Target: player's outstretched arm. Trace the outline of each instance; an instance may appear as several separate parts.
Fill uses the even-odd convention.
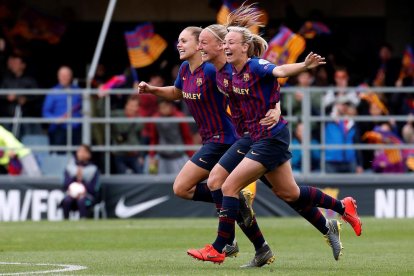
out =
[[[325,58],[315,53],[311,52],[310,52],[307,57],[306,57],[304,62],[290,64],[286,64],[279,66],[275,67],[272,72],[274,76],[278,78],[281,77],[288,77],[296,75],[302,72],[316,67],[323,64],[326,64],[325,59]]]
[[[150,85],[143,81],[138,84],[137,90],[138,94],[151,94],[164,98],[168,100],[174,100],[181,99],[182,97],[182,92],[174,86],[159,87]]]

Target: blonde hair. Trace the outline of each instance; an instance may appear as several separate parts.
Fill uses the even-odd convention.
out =
[[[225,36],[228,32],[227,28],[233,26],[249,28],[253,26],[257,26],[262,27],[264,26],[263,22],[259,21],[262,14],[259,10],[254,7],[255,3],[248,5],[247,6],[245,1],[241,6],[232,12],[227,16],[227,22],[225,25],[217,24],[212,24],[205,28],[207,30],[214,35],[217,40],[221,42],[225,42],[224,41]]]
[[[232,12],[227,16],[227,20],[226,27],[235,26],[243,27],[248,28],[255,26],[264,27],[264,23],[260,21],[262,14],[257,8],[255,8],[256,3],[252,3],[252,4],[246,6],[246,0],[240,7]]]
[[[186,27],[183,31],[185,30],[190,32],[193,37],[195,37],[197,43],[199,40],[199,36],[201,32],[203,29],[200,27],[192,26],[188,26],[190,27]]]
[[[237,32],[241,34],[243,42],[248,44],[249,46],[248,53],[247,51],[247,56],[250,57],[254,56],[261,57],[267,49],[268,47],[268,43],[261,36],[254,34],[248,29],[244,27],[233,26],[227,28],[229,32]]]

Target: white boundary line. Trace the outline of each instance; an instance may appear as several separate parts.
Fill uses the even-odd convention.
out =
[[[50,270],[40,271],[15,272],[11,273],[0,273],[0,275],[18,275],[37,274],[58,273],[65,272],[75,271],[80,270],[87,269],[87,267],[78,265],[62,264],[52,264],[34,263],[30,263],[10,262],[0,262],[0,265],[16,265],[37,266],[53,266],[62,267],[62,268]]]

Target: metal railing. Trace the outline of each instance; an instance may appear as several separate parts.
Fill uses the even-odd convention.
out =
[[[304,125],[302,145],[291,145],[291,149],[300,149],[302,153],[302,170],[300,175],[305,178],[311,177],[312,175],[325,173],[324,162],[325,164],[324,153],[326,149],[355,149],[364,150],[387,149],[414,149],[414,144],[385,145],[363,144],[344,145],[340,144],[325,145],[324,140],[324,124],[335,119],[351,119],[358,122],[393,120],[399,122],[409,121],[409,116],[367,116],[337,117],[333,118],[326,114],[321,102],[321,115],[315,117],[311,112],[311,93],[317,93],[322,97],[326,91],[334,89],[336,87],[289,87],[282,89],[283,98],[281,106],[288,113],[282,115],[291,123],[302,121]],[[176,123],[183,122],[194,123],[193,117],[171,118],[153,117],[115,118],[111,117],[111,95],[126,94],[135,94],[132,89],[116,89],[105,92],[106,96],[99,99],[104,101],[103,116],[92,116],[90,107],[85,108],[81,118],[72,118],[69,110],[67,118],[63,119],[24,117],[0,117],[0,124],[13,124],[18,126],[24,124],[43,124],[47,125],[53,123],[81,123],[83,130],[83,143],[91,144],[93,152],[103,152],[105,157],[105,164],[104,175],[110,175],[111,152],[122,151],[135,151],[142,152],[166,150],[177,150],[182,151],[199,149],[200,145],[111,145],[111,124],[124,123]],[[90,104],[90,97],[99,98],[100,91],[95,89],[61,90],[56,91],[41,89],[20,90],[14,89],[0,89],[0,97],[8,94],[23,95],[45,95],[52,93],[81,94],[83,98],[83,103]],[[75,151],[77,146],[72,144],[72,127],[67,127],[67,144],[62,146],[29,146],[35,152],[65,151],[69,153]],[[90,135],[93,124],[104,124],[104,145],[93,144]],[[312,172],[310,152],[315,149],[321,150],[321,172]],[[298,91],[303,92],[303,97],[300,116],[295,116],[292,112],[293,94]],[[375,87],[375,92],[413,93],[414,87],[393,88],[385,87]],[[321,141],[319,145],[311,144],[312,123],[321,123],[320,132]],[[348,90],[371,91],[374,88],[363,88],[349,87]],[[72,111],[72,97],[67,97],[67,105]],[[291,136],[293,132],[292,124],[289,125]]]

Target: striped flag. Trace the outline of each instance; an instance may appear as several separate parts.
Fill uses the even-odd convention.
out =
[[[136,27],[134,31],[125,32],[125,37],[128,50],[128,53],[131,65],[136,68],[139,68],[147,66],[151,64],[158,59],[161,54],[167,47],[167,42],[159,35],[154,33],[154,26],[150,23],[146,23]]]
[[[403,144],[402,140],[398,137],[391,131],[382,130],[380,126],[378,126],[373,129],[375,130],[365,132],[362,138],[370,143],[381,144]],[[390,164],[395,164],[403,161],[402,151],[398,149],[384,149],[383,151],[387,159]]]
[[[295,63],[300,54],[302,54],[305,49],[306,45],[305,39],[301,36],[293,32],[288,28],[284,26],[281,26],[278,33],[271,39],[269,43],[269,47],[265,53],[264,52],[263,58],[277,65],[285,64],[290,63]],[[286,82],[287,78],[280,78],[279,83],[283,85]]]
[[[330,34],[331,32],[329,28],[323,23],[315,21],[306,21],[302,27],[300,29],[298,33],[307,39],[312,39],[316,37],[317,35]]]
[[[222,25],[226,25],[227,23],[227,16],[242,5],[244,1],[236,0],[223,0],[223,3],[218,13],[217,14],[217,23]],[[259,20],[262,24],[266,25],[268,22],[268,17],[267,13],[263,10],[259,9],[262,15],[261,16]],[[259,33],[259,26],[253,26],[249,29],[252,33],[257,34]]]

